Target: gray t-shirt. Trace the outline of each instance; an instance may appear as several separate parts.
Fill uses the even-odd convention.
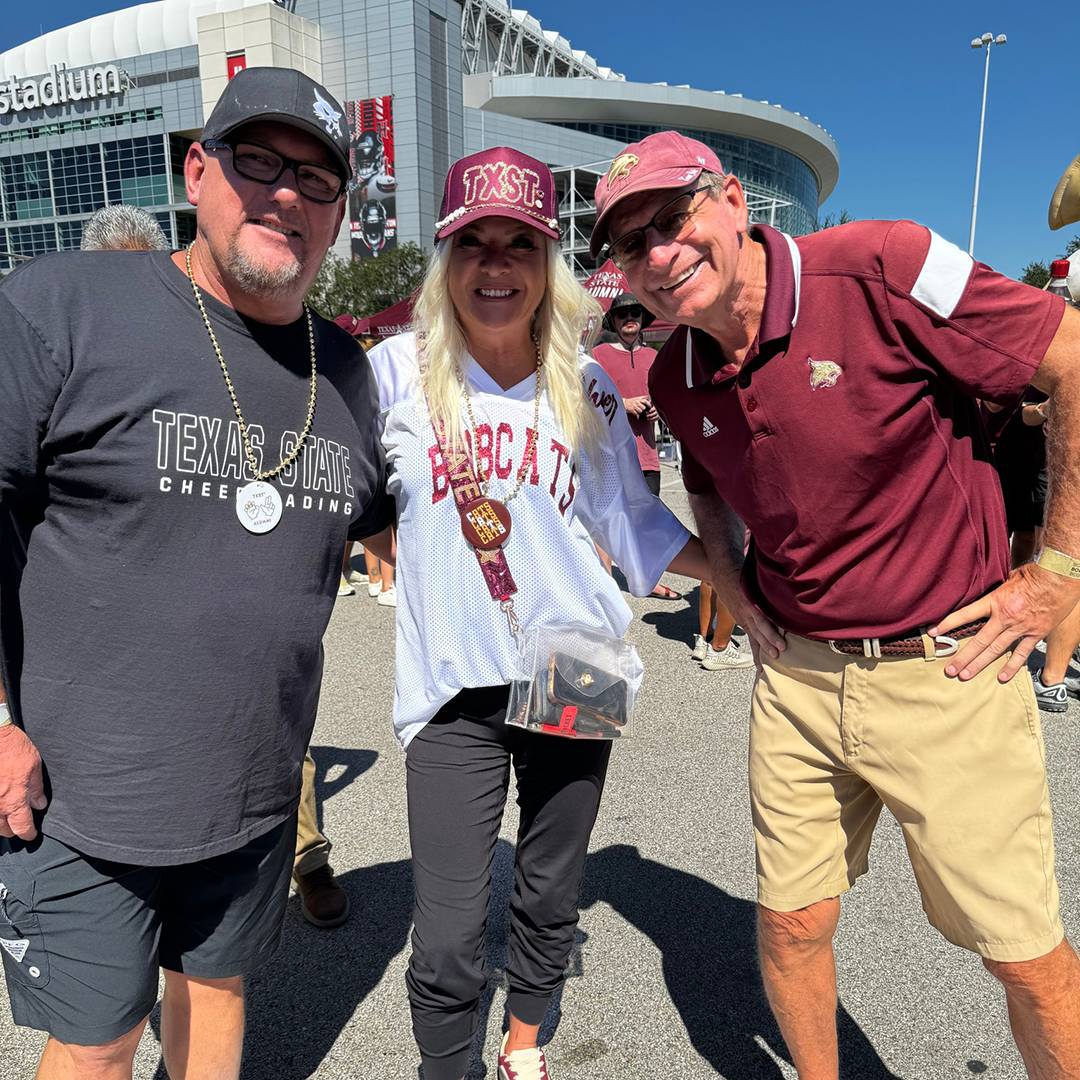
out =
[[[64,253],[40,258],[11,275],[0,289],[0,668],[16,716],[43,755],[50,801],[42,831],[88,855],[147,865],[191,862],[237,848],[290,815],[298,801],[303,753],[314,723],[322,669],[322,637],[333,606],[344,542],[380,531],[394,519],[377,427],[377,392],[367,359],[345,332],[317,317],[318,396],[314,427],[298,463],[273,481],[285,503],[281,521],[269,534],[250,534],[236,518],[235,491],[251,479],[225,383],[185,276],[164,253]],[[262,468],[275,466],[303,427],[309,391],[310,357],[305,320],[275,327],[246,319],[203,294]]]

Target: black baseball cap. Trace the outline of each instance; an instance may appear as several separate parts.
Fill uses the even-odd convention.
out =
[[[202,133],[202,139],[223,139],[243,125],[257,121],[270,121],[282,123],[316,137],[327,147],[347,180],[352,172],[349,160],[350,140],[342,106],[324,87],[295,69],[272,67],[253,67],[241,71],[230,80],[205,124]]]
[[[614,315],[617,311],[634,306],[641,308],[641,328],[646,329],[656,318],[644,307],[636,296],[628,292],[624,292],[617,295],[612,301],[608,309],[609,315]]]

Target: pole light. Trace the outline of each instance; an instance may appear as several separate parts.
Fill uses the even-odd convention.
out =
[[[989,71],[991,49],[995,45],[1003,46],[1008,42],[1005,34],[994,35],[988,32],[971,40],[972,49],[985,48],[985,63],[977,154],[968,249],[969,255],[973,255],[980,180]]]

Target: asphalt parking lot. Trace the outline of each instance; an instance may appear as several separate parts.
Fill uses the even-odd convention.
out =
[[[696,606],[635,599],[632,635],[649,672],[639,705],[638,734],[616,747],[587,867],[580,925],[565,990],[544,1025],[553,1080],[778,1080],[795,1076],[758,985],[753,944],[753,854],[746,785],[746,746],[751,672],[707,673],[689,658]],[[245,1080],[299,1080],[306,1077],[415,1080],[417,1072],[403,980],[407,957],[411,898],[402,755],[391,735],[393,612],[360,595],[339,600],[326,640],[326,677],[313,745],[325,830],[334,842],[333,865],[352,899],[352,919],[338,931],[318,931],[299,920],[293,899],[279,954],[250,981]],[[991,1080],[1020,1080],[1025,1074],[1008,1034],[1003,996],[977,960],[946,943],[925,921],[897,825],[885,814],[875,836],[870,872],[846,898],[837,944],[843,1077],[855,1080],[985,1077]],[[1074,702],[1066,715],[1044,719],[1064,920],[1074,937],[1080,932],[1080,752],[1080,707]],[[500,841],[489,929],[490,982],[483,1027],[468,1080],[493,1079],[504,1002],[501,971],[517,812],[510,805]],[[11,1026],[5,991],[0,988],[0,1078],[29,1080],[41,1039]],[[155,1017],[140,1047],[135,1076],[162,1080]],[[665,496],[677,509],[686,509],[676,475],[665,470]],[[691,588],[693,583],[671,577],[670,585]]]

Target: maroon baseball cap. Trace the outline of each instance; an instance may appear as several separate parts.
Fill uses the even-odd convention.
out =
[[[476,220],[490,216],[510,217],[530,225],[552,239],[560,239],[553,175],[545,164],[519,151],[506,147],[493,147],[465,157],[454,163],[447,174],[439,220],[435,223],[435,239],[440,240]]]
[[[346,313],[338,316],[334,319],[334,323],[339,327],[351,335],[356,336],[362,320],[356,315]]]
[[[670,130],[649,135],[639,142],[628,146],[614,160],[607,174],[597,184],[595,195],[597,218],[590,238],[590,253],[595,258],[607,240],[607,228],[611,210],[626,197],[646,191],[681,188],[695,181],[704,170],[724,175],[724,169],[717,155],[703,143]]]

